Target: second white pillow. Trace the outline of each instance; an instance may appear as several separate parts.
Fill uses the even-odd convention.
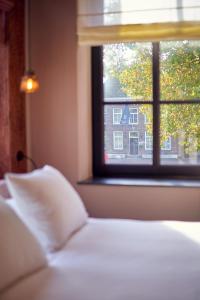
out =
[[[0,200],[0,294],[5,289],[19,280],[39,270],[47,265],[47,261],[44,253],[38,241],[20,219],[16,214],[13,209],[11,209],[7,203],[9,201],[4,201]]]
[[[54,168],[46,165],[45,167],[26,174],[16,174],[8,173],[5,177],[9,190],[12,196],[16,201],[19,211],[20,216],[27,225],[38,238],[46,251],[56,251],[67,241],[71,234],[81,228],[87,222],[87,213],[81,200],[78,194],[71,185],[59,171]]]

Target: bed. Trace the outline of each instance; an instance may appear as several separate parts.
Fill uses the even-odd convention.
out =
[[[67,241],[59,250],[46,253],[47,263],[43,268],[16,281],[3,291],[0,295],[0,300],[95,300],[170,300],[200,300],[200,222],[158,221],[147,221],[88,218],[86,224],[71,234]]]

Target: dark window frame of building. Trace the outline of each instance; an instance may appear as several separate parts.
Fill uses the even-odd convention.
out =
[[[91,51],[92,71],[92,114],[93,132],[92,136],[93,140],[93,177],[135,178],[137,177],[144,178],[158,177],[169,178],[186,178],[190,179],[200,177],[200,165],[160,165],[160,142],[159,137],[160,119],[159,115],[161,105],[173,104],[174,103],[178,105],[191,104],[196,103],[200,104],[200,100],[188,101],[178,101],[174,100],[166,101],[160,100],[160,68],[159,63],[160,47],[158,41],[152,44],[153,53],[152,57],[153,95],[152,107],[153,111],[153,161],[152,165],[145,165],[109,164],[105,164],[104,143],[104,106],[107,105],[124,105],[124,102],[112,103],[114,102],[104,101],[103,80],[103,46],[98,46],[92,47]],[[132,102],[130,101],[125,104],[145,104],[145,101],[136,101]],[[148,100],[146,104],[150,103]]]

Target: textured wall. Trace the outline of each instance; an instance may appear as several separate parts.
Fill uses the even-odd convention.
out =
[[[20,93],[19,88],[21,76],[23,75],[24,69],[24,0],[13,0],[13,8],[7,16],[6,31],[7,42],[1,41],[0,46],[0,65],[1,63],[0,72],[0,125],[0,176],[1,178],[6,171],[22,172],[26,170],[26,162],[18,163],[16,160],[16,154],[18,150],[26,151],[25,119],[25,102],[24,95]]]

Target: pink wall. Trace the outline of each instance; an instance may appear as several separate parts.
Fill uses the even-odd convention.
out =
[[[30,120],[28,125],[30,133],[29,142],[30,140],[30,151],[32,156],[39,165],[47,164],[51,164],[57,167],[69,177],[71,181],[75,182],[77,177],[77,86],[76,81],[76,40],[75,31],[76,26],[73,13],[75,10],[75,1],[69,1],[61,0],[57,1],[51,0],[36,1],[32,0],[32,29],[31,33],[32,59],[32,65],[39,77],[41,89],[29,99],[29,115]]]
[[[48,0],[38,1],[32,0],[32,28],[31,32],[32,46],[32,66],[36,70],[40,80],[41,88],[39,92],[28,99],[27,113],[28,119],[27,123],[29,147],[30,154],[39,165],[52,164],[62,171],[80,193],[91,216],[100,217],[114,217],[148,219],[169,219],[198,220],[200,216],[200,189],[183,188],[135,187],[89,186],[81,186],[76,184],[77,180],[85,178],[91,174],[91,119],[90,80],[89,49],[84,47],[77,47],[76,34],[76,12],[75,1],[59,0],[60,1]]]

